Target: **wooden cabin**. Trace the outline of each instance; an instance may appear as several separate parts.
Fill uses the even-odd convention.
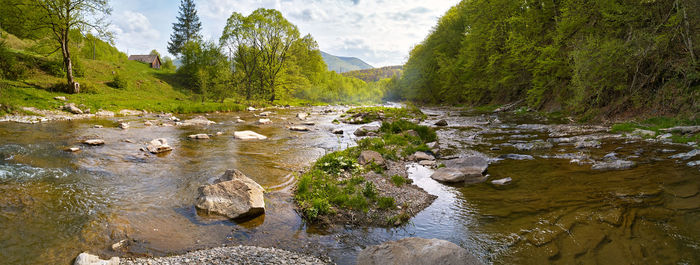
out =
[[[151,68],[158,69],[162,68],[161,67],[161,61],[158,55],[132,55],[130,56],[129,56],[128,60],[132,60],[150,64]]]

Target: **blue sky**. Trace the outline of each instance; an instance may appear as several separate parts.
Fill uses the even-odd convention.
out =
[[[360,58],[376,67],[401,64],[405,62],[411,48],[425,38],[440,16],[459,1],[455,0],[420,1],[414,0],[380,0],[376,1],[364,0],[195,0],[206,40],[218,40],[228,17],[235,11],[247,15],[259,7],[279,9],[286,18],[299,27],[302,35],[309,33],[314,37],[323,51],[340,56],[351,56]],[[111,29],[116,34],[115,43],[120,50],[129,54],[144,54],[155,48],[162,54],[167,54],[166,47],[178,12],[179,0],[116,0],[111,2],[113,8]]]

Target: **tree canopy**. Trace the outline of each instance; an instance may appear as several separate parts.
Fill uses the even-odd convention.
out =
[[[169,53],[175,56],[179,56],[182,52],[183,48],[187,42],[201,39],[201,23],[198,16],[194,0],[181,0],[177,22],[173,24],[173,32],[171,35],[167,48]]]

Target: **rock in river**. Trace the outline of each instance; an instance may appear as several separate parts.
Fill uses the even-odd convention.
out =
[[[447,126],[448,124],[448,122],[446,120],[442,119],[440,120],[433,125],[440,126]]]
[[[89,253],[84,252],[80,254],[79,254],[75,260],[74,265],[119,265],[121,260],[117,257],[112,257],[111,259],[107,260],[103,260],[98,257],[99,256],[89,254]]]
[[[304,126],[292,126],[288,128],[293,131],[297,131],[304,132],[309,131],[309,128],[308,128]]]
[[[491,181],[492,184],[497,185],[505,185],[511,182],[512,182],[512,178],[508,177],[506,178],[500,179]]]
[[[695,149],[686,153],[681,153],[671,156],[670,158],[674,159],[678,159],[687,160],[694,157],[698,155],[700,155],[700,149]]]
[[[147,150],[151,153],[156,154],[170,151],[173,149],[168,144],[166,139],[162,138],[158,138],[160,139],[155,139],[150,142],[147,146]]]
[[[193,135],[192,135],[187,136],[191,139],[210,139],[209,135],[205,134],[195,134]]]
[[[357,259],[357,264],[368,265],[418,265],[429,264],[452,265],[463,265],[482,264],[478,259],[464,249],[455,244],[448,241],[436,239],[427,239],[412,237],[414,238],[406,238],[396,241],[386,242],[380,245],[370,246],[361,251]]]
[[[436,170],[431,176],[432,179],[443,182],[454,183],[458,182],[473,183],[479,183],[484,181],[488,178],[482,175],[488,166],[488,160],[481,156],[469,156],[445,161],[444,163],[446,167]]]
[[[428,160],[435,160],[435,158],[434,156],[424,152],[418,151],[409,157],[409,160],[419,162],[419,161]]]
[[[122,129],[127,129],[129,128],[129,124],[126,122],[122,123],[121,123],[117,126]]]
[[[237,131],[235,132],[234,133],[234,137],[235,139],[246,140],[262,140],[267,139],[267,137],[263,135],[256,133],[252,131]]]
[[[91,139],[83,141],[84,144],[95,146],[102,145],[104,145],[104,140],[100,139]]]
[[[632,161],[622,160],[615,160],[611,161],[603,161],[594,163],[592,167],[593,170],[623,170],[631,168],[637,165],[636,164],[636,163]]]
[[[500,155],[498,158],[504,159],[523,160],[533,160],[534,158],[534,157],[530,155],[512,154],[502,154],[504,155]]]
[[[270,124],[273,122],[269,119],[263,118],[265,119],[260,119],[258,120],[258,124]]]
[[[183,121],[180,125],[183,126],[207,126],[212,124],[216,124],[216,122],[209,120],[206,117],[202,116],[197,116],[197,117]]]
[[[514,145],[515,148],[522,151],[541,150],[551,149],[553,146],[553,144],[548,142],[540,141],[532,141],[534,142],[524,143],[519,143]]]
[[[360,165],[365,165],[370,163],[373,162],[378,165],[382,166],[385,164],[385,160],[383,158],[381,154],[375,151],[367,150],[363,150],[365,151],[362,151],[358,159],[358,163],[362,164]]]
[[[341,129],[333,129],[332,132],[334,134],[342,134],[345,132]]]
[[[265,213],[265,206],[263,194],[264,190],[260,185],[237,170],[228,170],[213,184],[200,187],[199,192],[199,197],[197,198],[196,207],[207,212],[225,216],[232,219],[254,216]]]

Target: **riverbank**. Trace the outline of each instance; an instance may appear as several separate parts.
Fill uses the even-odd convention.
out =
[[[142,258],[121,258],[119,264],[122,265],[165,265],[188,264],[205,264],[216,265],[239,264],[248,264],[252,265],[263,264],[277,265],[288,264],[322,265],[329,264],[334,264],[328,259],[321,259],[307,255],[274,248],[265,248],[253,246],[234,246],[232,247],[224,247],[214,248],[190,252],[186,254],[166,257]]]

